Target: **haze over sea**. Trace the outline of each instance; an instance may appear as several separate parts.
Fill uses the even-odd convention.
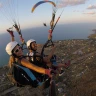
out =
[[[78,23],[74,24],[65,24],[57,25],[53,33],[53,41],[56,40],[61,40],[76,39],[87,39],[88,36],[93,33],[92,30],[93,29],[95,29],[96,25],[96,23]],[[27,40],[32,38],[36,40],[38,44],[39,43],[43,43],[44,44],[46,42],[48,34],[49,27],[45,27],[41,26],[43,27],[31,28],[24,30],[23,31],[21,27],[23,38],[24,36],[25,41],[27,41]],[[9,57],[5,51],[6,44],[9,42],[10,42],[11,38],[10,40],[10,36],[7,32],[3,34],[0,34],[0,66],[2,66],[8,64],[8,61]],[[14,32],[15,38],[15,40],[19,42],[20,40],[19,41],[19,37],[17,33],[18,32]]]

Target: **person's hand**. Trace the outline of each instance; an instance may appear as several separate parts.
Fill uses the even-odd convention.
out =
[[[69,59],[68,62],[65,63],[65,68],[68,68],[69,67],[71,62],[70,61]]]
[[[52,45],[52,50],[55,50],[56,48],[56,46],[54,45]]]
[[[19,33],[20,36],[21,34],[20,26],[16,24],[14,25],[13,25],[18,33]]]
[[[7,33],[8,31],[12,38],[13,37],[14,37],[13,31],[9,29],[7,29]]]
[[[45,71],[46,72],[44,73],[50,77],[52,77],[52,74],[56,74],[56,71],[52,69],[46,69]]]

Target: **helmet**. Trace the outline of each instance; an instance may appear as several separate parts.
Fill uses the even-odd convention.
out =
[[[6,49],[5,49],[8,54],[11,55],[12,55],[12,51],[18,43],[19,42],[14,41],[13,42],[9,42],[6,47]]]
[[[37,42],[35,41],[37,40],[31,39],[27,41],[27,48],[29,48],[31,43],[33,42]]]

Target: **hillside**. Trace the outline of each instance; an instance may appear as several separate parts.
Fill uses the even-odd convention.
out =
[[[96,96],[96,58],[95,60],[96,54],[96,47],[95,42],[92,41],[88,39],[89,40],[85,40],[81,39],[83,40],[70,40],[54,41],[55,45],[57,46],[55,54],[56,54],[58,58],[57,57],[57,62],[59,63],[63,62],[63,63],[67,61],[67,60],[71,60],[71,64],[69,68],[65,69],[64,70],[64,74],[63,72],[62,76],[58,76],[56,79],[56,84],[58,92],[58,96]],[[48,96],[48,89],[43,91],[42,91],[38,88],[32,88],[29,86],[24,87],[20,88],[18,88],[11,84],[7,77],[6,78],[6,73],[8,69],[7,66],[3,66],[5,67],[0,68],[0,96]],[[50,52],[50,48],[49,48],[47,49],[46,50],[46,54]],[[40,44],[39,47],[41,47]]]

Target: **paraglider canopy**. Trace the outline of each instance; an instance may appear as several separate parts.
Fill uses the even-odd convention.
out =
[[[35,8],[41,4],[45,3],[49,3],[53,5],[55,8],[56,6],[56,4],[54,2],[50,1],[40,1],[36,3],[33,7],[31,11],[34,12]]]

